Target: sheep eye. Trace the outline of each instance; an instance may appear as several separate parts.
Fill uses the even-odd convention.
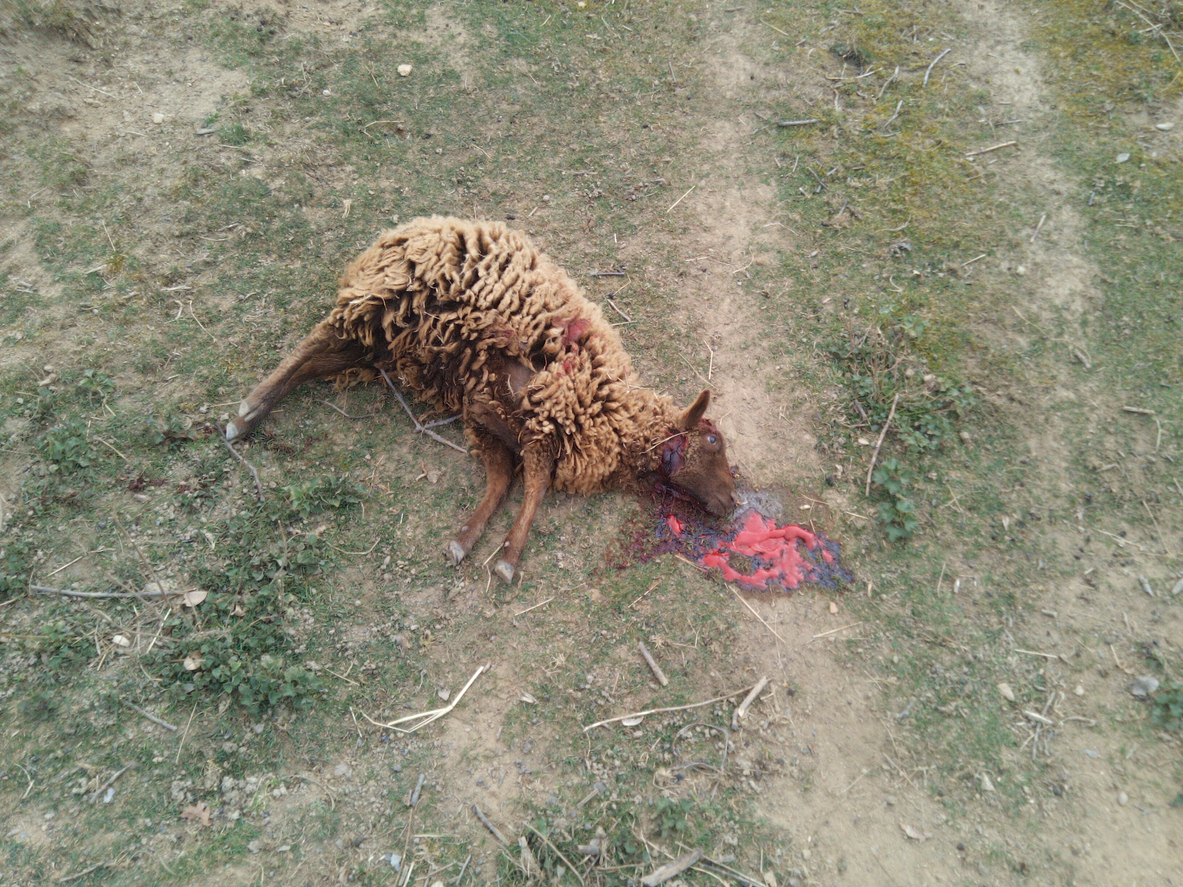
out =
[[[717,444],[717,440],[716,436],[712,434],[707,436],[707,442],[712,445]]]

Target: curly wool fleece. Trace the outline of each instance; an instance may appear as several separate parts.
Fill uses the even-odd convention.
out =
[[[360,363],[391,369],[411,392],[441,409],[458,413],[471,395],[493,390],[508,362],[529,369],[529,382],[522,388],[515,416],[507,418],[522,446],[533,440],[557,437],[554,489],[583,494],[636,485],[641,476],[656,469],[660,458],[653,445],[677,430],[682,413],[669,398],[642,387],[616,331],[570,277],[521,234],[497,222],[436,218],[418,219],[384,234],[349,266],[342,279],[337,304],[325,322],[341,338],[357,341],[366,351]],[[345,384],[376,378],[377,370],[363,366],[346,369],[335,378]]]

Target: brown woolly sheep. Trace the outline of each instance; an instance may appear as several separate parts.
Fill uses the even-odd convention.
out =
[[[479,505],[446,548],[456,565],[467,555],[505,496],[518,466],[523,470],[524,494],[520,511],[506,539],[495,573],[511,582],[536,511],[549,488],[583,494],[612,489],[645,490],[664,483],[681,491],[714,515],[728,515],[737,504],[723,437],[704,416],[711,395],[705,390],[687,410],[677,409],[669,398],[642,387],[616,332],[568,275],[535,248],[527,237],[499,223],[428,217],[386,232],[346,269],[333,311],[241,404],[225,433],[230,441],[248,434],[295,386],[315,378],[332,378],[344,386],[390,373],[427,404],[462,415],[467,435],[485,465],[488,489]]]

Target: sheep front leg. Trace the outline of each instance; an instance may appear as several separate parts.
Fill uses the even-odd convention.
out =
[[[240,404],[237,416],[230,419],[226,431],[227,440],[233,441],[248,434],[292,390],[306,381],[332,376],[363,364],[363,348],[356,341],[340,339],[332,328],[321,324],[263,381],[253,389]]]
[[[522,453],[524,490],[520,511],[502,547],[504,552],[493,571],[507,584],[512,581],[538,508],[550,487],[556,460],[553,454],[541,451],[541,447],[529,446]]]
[[[513,454],[507,446],[483,429],[478,428],[474,431],[482,461],[485,467],[487,486],[485,495],[475,511],[458,531],[456,538],[448,543],[446,553],[454,565],[459,565],[483,533],[488,521],[501,505],[512,482],[515,467]]]

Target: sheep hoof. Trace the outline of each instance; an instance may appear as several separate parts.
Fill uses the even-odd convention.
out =
[[[512,582],[516,569],[505,560],[499,560],[494,570],[498,577],[508,584]]]
[[[227,441],[232,441],[247,434],[258,414],[258,408],[252,407],[248,400],[243,400],[240,404],[237,411],[238,415],[227,423],[226,435]]]
[[[467,554],[459,542],[453,540],[448,543],[446,550],[446,554],[454,566],[459,566]]]

